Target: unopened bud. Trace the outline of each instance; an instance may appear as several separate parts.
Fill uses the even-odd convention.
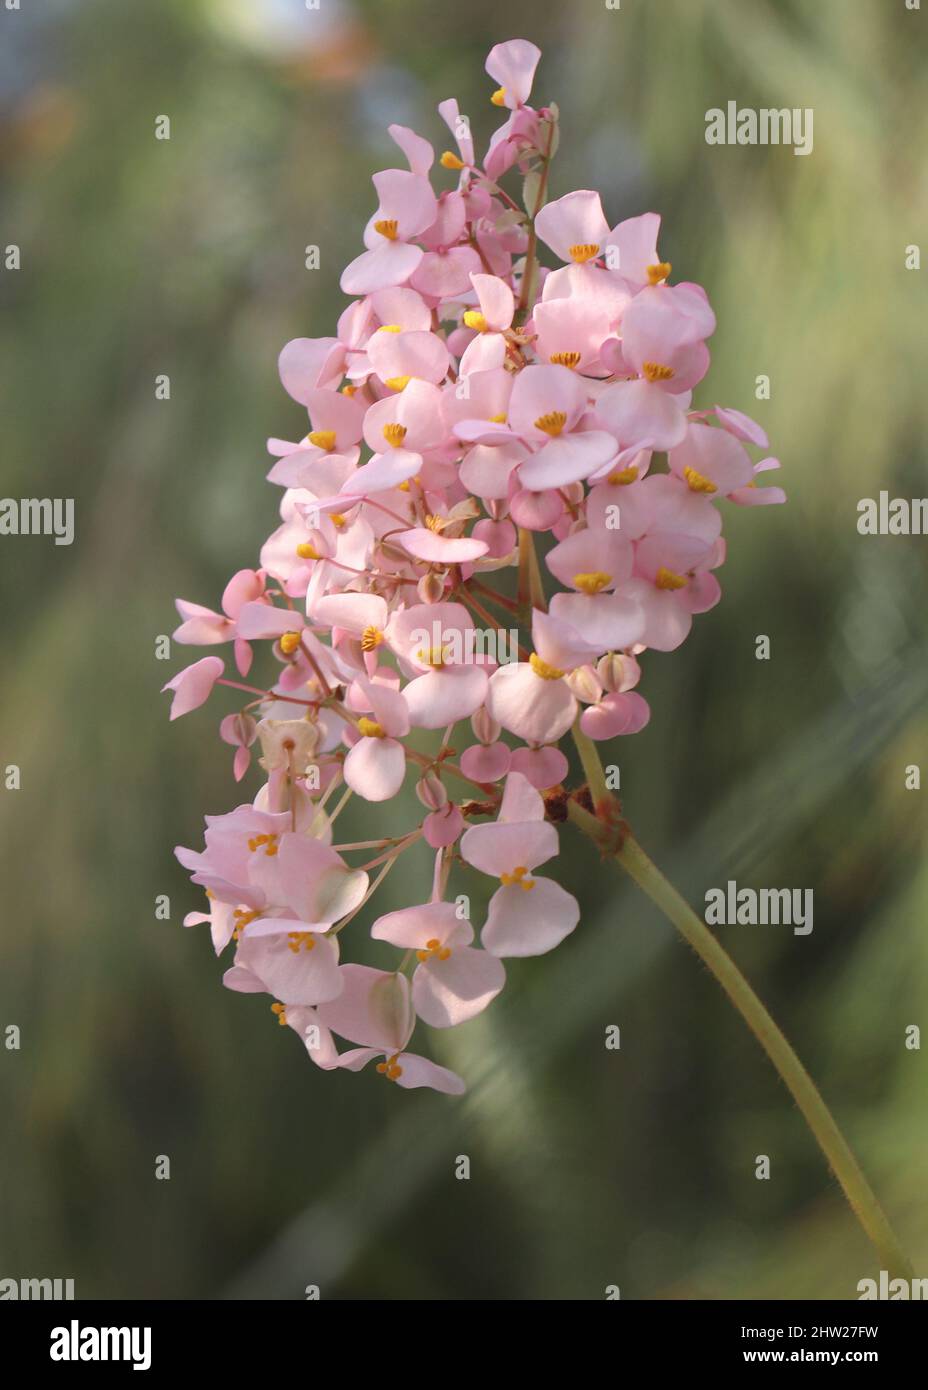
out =
[[[602,687],[596,673],[591,666],[587,665],[576,668],[566,676],[566,683],[575,697],[582,702],[589,704],[596,703],[602,695]]]
[[[634,657],[611,653],[601,657],[597,665],[597,673],[604,688],[609,693],[626,691],[636,686],[640,678],[640,667]]]
[[[501,731],[501,725],[492,718],[485,706],[481,706],[471,718],[471,726],[475,736],[482,745],[489,745],[498,741]]]
[[[397,1051],[401,1051],[409,1040],[415,1019],[410,998],[409,981],[404,975],[390,974],[376,981],[371,988],[368,998],[369,1013],[377,1036],[389,1041],[391,1046]]]
[[[447,804],[448,796],[446,789],[438,776],[433,772],[427,772],[417,783],[415,788],[416,794],[421,803],[431,811],[439,810]]]
[[[255,719],[247,713],[240,712],[226,716],[220,723],[220,737],[227,743],[233,746],[250,747],[254,742],[257,736],[257,724]]]
[[[418,581],[417,592],[421,601],[426,604],[433,604],[439,602],[444,594],[445,586],[444,577],[430,570]]]

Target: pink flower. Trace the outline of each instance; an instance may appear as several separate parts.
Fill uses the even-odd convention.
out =
[[[539,955],[553,949],[576,927],[580,909],[575,899],[552,880],[531,875],[533,870],[559,853],[556,828],[544,819],[544,807],[540,795],[520,773],[510,773],[497,823],[470,827],[461,840],[461,853],[464,859],[480,871],[501,881],[490,902],[486,924],[481,935],[484,950],[500,957]]]
[[[412,1002],[417,1015],[432,1027],[450,1027],[474,1017],[489,1005],[505,984],[505,970],[495,957],[472,947],[473,929],[468,921],[458,917],[454,903],[434,902],[418,907],[401,909],[379,917],[370,930],[372,937],[415,952],[418,963],[412,978]]]
[[[203,705],[209,697],[216,682],[224,673],[224,662],[216,657],[204,657],[178,673],[162,687],[162,692],[169,690],[174,692],[170,715],[171,721]]]
[[[421,174],[390,169],[374,175],[373,182],[379,197],[379,207],[365,229],[364,240],[367,250],[350,263],[341,276],[340,287],[347,294],[369,294],[375,291],[404,284],[423,260],[424,251],[412,244],[413,239],[431,225],[437,212],[437,201],[426,177]]]

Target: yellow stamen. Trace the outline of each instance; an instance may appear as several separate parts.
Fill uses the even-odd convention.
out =
[[[446,169],[453,170],[459,170],[465,167],[464,162],[456,155],[450,151],[444,151],[440,157],[439,163]]]
[[[688,466],[684,468],[684,477],[690,489],[697,493],[710,494],[716,492],[718,486],[692,468]]]
[[[397,489],[404,492],[410,492],[410,484],[409,480],[405,480],[397,485]]]
[[[570,369],[575,369],[579,364],[581,360],[581,353],[578,351],[565,351],[552,353],[549,359],[552,364],[564,365]]]
[[[658,570],[655,579],[655,584],[658,589],[671,591],[678,590],[686,586],[687,582],[686,578],[671,571],[662,565]]]
[[[345,527],[347,523],[345,515],[340,513],[330,513],[330,519],[332,523],[337,529],[341,529]]]
[[[498,414],[488,418],[490,423],[505,424],[506,422],[506,414]]]
[[[318,560],[320,557],[315,547],[307,542],[299,544],[296,548],[296,552],[299,558],[307,560]]]
[[[639,473],[638,465],[630,465],[624,469],[619,470],[608,475],[607,482],[612,485],[627,485],[632,483],[637,480]]]
[[[612,581],[612,576],[603,571],[578,573],[574,576],[572,582],[577,589],[589,595],[597,594],[607,587]]]
[[[650,361],[647,361],[642,364],[642,371],[647,380],[653,383],[671,379],[675,375],[674,369],[668,366]]]
[[[281,1003],[278,1002],[271,1005],[271,1012],[277,1016],[279,1024],[282,1026],[286,1026],[287,1022],[285,1010],[285,1006]]]
[[[647,269],[647,275],[649,283],[654,286],[669,278],[672,268],[671,262],[662,262],[650,265]]]
[[[380,724],[366,717],[361,716],[358,721],[358,729],[362,736],[381,739],[387,736],[385,731]]]
[[[315,447],[328,452],[332,451],[335,447],[336,441],[336,432],[333,430],[314,430],[309,433],[307,437],[309,443]]]
[[[416,951],[417,958],[420,962],[424,962],[432,958],[436,958],[443,961],[449,959],[452,953],[450,947],[443,947],[437,937],[427,941],[425,949],[420,949]]]
[[[277,856],[278,850],[278,836],[275,834],[260,834],[250,838],[247,843],[250,851],[255,853],[259,848],[264,848],[265,855],[269,857]]]
[[[402,327],[398,324],[389,324],[385,325],[381,325],[380,331],[393,334],[398,334],[402,332]]]
[[[562,411],[554,411],[543,414],[534,421],[535,427],[553,437],[559,436],[562,432],[567,419],[566,413]]]
[[[398,448],[402,445],[407,433],[407,427],[397,423],[391,423],[384,426],[382,432],[385,439],[390,447]]]
[[[501,87],[492,93],[490,99],[493,104],[497,106],[501,106],[505,105],[506,88]]]
[[[347,397],[350,398],[357,394],[358,387],[350,383],[346,383],[341,389],[341,393]]]
[[[600,252],[600,248],[599,244],[576,244],[569,247],[569,253],[572,259],[575,263],[582,264],[596,258]]]
[[[247,910],[236,908],[233,912],[234,923],[233,932],[233,938],[238,942],[244,929],[253,921],[260,916],[259,910]]]
[[[448,647],[444,645],[440,647],[424,647],[419,649],[416,654],[416,659],[422,663],[435,668],[443,667],[445,663],[445,655]]]
[[[563,678],[565,672],[549,664],[541,659],[536,653],[531,653],[529,660],[532,671],[543,680],[557,680]]]
[[[448,523],[446,518],[433,514],[428,514],[425,518],[425,527],[436,534],[440,534]]]
[[[398,223],[396,219],[378,219],[374,224],[374,230],[380,234],[386,239],[392,241],[397,239]]]
[[[373,651],[384,642],[385,638],[384,633],[374,625],[370,625],[363,630],[361,637],[361,645],[362,651],[367,652]]]
[[[410,375],[403,375],[386,379],[385,384],[392,390],[396,392],[402,392],[411,379]]]
[[[488,331],[488,324],[486,319],[482,312],[474,310],[466,310],[463,316],[463,322],[465,326],[480,333]]]
[[[298,954],[302,948],[307,951],[311,951],[316,945],[315,937],[311,933],[301,932],[292,932],[288,934],[288,949],[293,953]]]
[[[403,1068],[398,1064],[397,1060],[398,1054],[393,1055],[377,1065],[376,1069],[378,1073],[385,1075],[388,1080],[396,1082],[403,1072]]]
[[[300,647],[301,641],[301,635],[299,632],[289,631],[283,634],[279,640],[280,648],[284,655],[290,655]]]
[[[510,873],[501,874],[500,881],[503,886],[517,886],[526,891],[533,889],[535,885],[535,881],[526,877],[528,871],[525,866],[518,866]]]

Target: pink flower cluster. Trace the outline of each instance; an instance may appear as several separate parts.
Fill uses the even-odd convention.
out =
[[[724,558],[722,500],[744,505],[784,501],[780,488],[755,486],[777,460],[752,459],[768,445],[763,430],[739,410],[693,407],[692,394],[708,368],[715,317],[702,287],[674,282],[657,246],[660,218],[655,213],[609,225],[597,193],[583,189],[545,203],[550,163],[559,137],[556,108],[529,104],[539,49],[520,39],[495,46],[485,64],[507,119],[492,137],[481,168],[467,121],[452,99],[438,106],[458,151],[445,151],[434,171],[457,186],[433,188],[434,148],[410,129],[390,126],[408,167],[375,174],[376,208],[364,232],[365,249],[341,274],[350,302],[333,337],[294,339],[279,356],[285,390],[308,410],[309,432],[297,442],[270,439],[270,481],[283,488],[279,525],[261,549],[259,566],[230,579],[219,612],[180,600],[176,641],[196,645],[231,643],[239,680],[225,678],[224,662],[207,655],[169,681],[173,717],[198,707],[218,683],[244,690],[253,698],[221,721],[220,737],[234,749],[234,778],[241,780],[256,748],[266,779],[253,802],[208,820],[203,853],[178,849],[195,882],[208,891],[208,920],[217,954],[234,942],[234,963],[223,978],[230,989],[266,993],[321,1067],[357,1070],[376,1057],[380,1073],[402,1086],[462,1091],[462,1080],[408,1048],[417,1021],[443,1029],[482,1011],[504,986],[503,958],[552,950],[578,924],[578,902],[538,869],[558,854],[558,829],[545,811],[568,773],[559,742],[570,731],[593,741],[634,733],[648,723],[649,705],[637,690],[645,651],[671,652],[686,639],[695,615],[714,607]],[[430,902],[384,914],[369,933],[401,954],[392,970],[341,962],[341,935],[403,853],[423,841],[435,855]],[[423,818],[379,840],[335,843],[334,825],[351,796],[386,803],[400,791],[412,766]],[[451,869],[475,870],[497,883],[477,946],[466,895],[448,896]],[[269,649],[276,676],[265,684],[247,684],[256,642]],[[509,172],[522,175],[522,206],[500,186]],[[549,603],[533,543],[548,538],[545,563]],[[538,266],[539,242],[551,253],[551,267]],[[419,731],[442,731],[436,748]]]

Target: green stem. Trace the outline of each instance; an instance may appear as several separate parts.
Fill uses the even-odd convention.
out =
[[[912,1278],[913,1269],[861,1168],[810,1075],[756,993],[707,927],[629,833],[617,843],[616,830],[571,800],[568,809],[569,818],[598,844],[599,848],[626,871],[672,923],[712,973],[761,1044],[802,1113],[857,1218],[878,1253],[882,1265],[892,1277]]]

